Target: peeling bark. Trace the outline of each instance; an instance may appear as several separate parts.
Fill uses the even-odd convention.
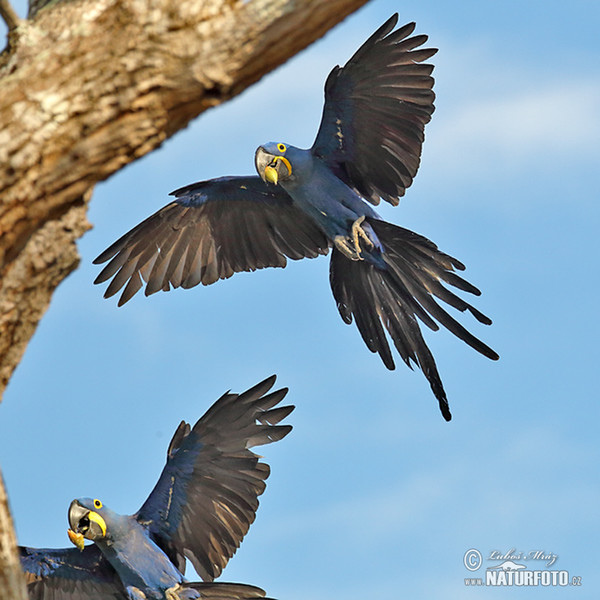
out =
[[[0,364],[0,388],[5,388],[15,367],[20,362],[28,342],[49,305],[52,294],[60,282],[79,265],[79,257],[76,246],[76,240],[90,228],[86,218],[86,203],[81,199],[79,203],[74,203],[70,209],[58,219],[48,222],[32,236],[16,260],[11,263],[0,283],[0,355],[6,359]]]
[[[8,501],[1,472],[0,473],[0,600],[27,600],[27,594],[21,571],[16,548],[16,542],[12,520],[9,509]]]
[[[154,149],[206,109],[232,98],[323,34],[368,0],[97,0],[78,0],[54,3],[41,0],[34,5],[41,9],[29,20],[15,20],[9,34],[9,46],[0,56],[0,398],[54,292],[55,287],[79,264],[75,241],[89,228],[85,210],[95,184]],[[6,495],[0,480],[0,600],[22,600],[26,597],[19,571]]]

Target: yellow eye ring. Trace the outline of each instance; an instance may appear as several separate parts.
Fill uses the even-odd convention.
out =
[[[284,153],[286,152],[286,148],[285,144],[281,143],[279,143],[277,144],[277,148],[280,152]]]
[[[95,508],[97,509],[101,509],[103,505],[102,506],[102,502],[98,499],[94,499],[93,503]]]

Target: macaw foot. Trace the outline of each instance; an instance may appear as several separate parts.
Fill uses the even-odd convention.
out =
[[[352,224],[351,229],[351,235],[347,236],[339,235],[334,238],[334,244],[343,254],[352,260],[356,261],[364,259],[361,256],[362,250],[360,245],[361,237],[364,242],[366,242],[366,248],[373,248],[374,244],[361,225],[365,218],[364,215],[355,220]]]
[[[364,215],[354,221],[351,228],[353,242],[355,247],[359,253],[361,252],[360,243],[360,238],[362,238],[366,243],[367,248],[374,248],[374,244],[365,231],[361,226],[361,225],[365,219]]]
[[[168,600],[180,600],[180,596],[179,596],[178,592],[181,588],[182,587],[178,584],[170,588],[165,591],[165,599]]]
[[[199,600],[202,596],[200,592],[192,588],[183,586],[181,584],[177,584],[170,588],[165,591],[165,600]]]

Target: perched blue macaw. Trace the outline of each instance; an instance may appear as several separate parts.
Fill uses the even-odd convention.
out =
[[[462,312],[468,311],[481,323],[491,325],[491,320],[442,284],[480,296],[480,291],[454,272],[465,268],[461,262],[442,252],[429,239],[382,220],[368,202],[377,205],[381,198],[396,206],[418,170],[425,127],[434,110],[432,65],[422,63],[438,50],[421,48],[428,36],[413,34],[414,22],[394,31],[399,16],[394,15],[363,44],[343,68],[335,67],[326,80],[323,117],[313,146],[305,151],[283,142],[264,144],[257,149],[254,163],[260,177],[224,177],[190,185],[171,192],[177,199],[135,227],[96,258],[95,264],[109,261],[94,282],[101,283],[113,278],[104,295],[109,298],[124,287],[118,305],[125,303],[146,283],[145,295],[178,287],[189,288],[201,283],[207,285],[238,272],[286,265],[286,257],[294,260],[326,254],[331,246],[330,284],[340,313],[346,324],[354,319],[368,349],[379,354],[387,369],[395,368],[385,329],[406,365],[420,367],[428,380],[446,420],[451,418],[446,395],[433,357],[422,336],[419,321],[434,331],[441,324],[484,356],[496,361],[498,355],[448,314],[435,298]]]
[[[270,468],[250,448],[280,440],[292,430],[291,426],[278,424],[293,411],[294,406],[277,406],[287,394],[286,388],[268,393],[276,379],[274,375],[240,395],[226,392],[193,427],[182,420],[168,447],[166,464],[156,485],[138,512],[132,515],[121,515],[109,509],[100,499],[82,498],[73,500],[68,510],[69,538],[78,548],[52,549],[20,548],[22,568],[25,572],[30,600],[236,600],[265,597],[264,590],[250,585],[213,582],[236,551],[254,519]],[[188,582],[184,577],[187,557],[204,582]],[[84,546],[84,538],[93,541],[91,545]]]

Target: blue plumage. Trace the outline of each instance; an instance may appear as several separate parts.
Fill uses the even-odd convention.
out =
[[[373,208],[382,199],[396,206],[419,169],[425,127],[434,111],[433,66],[424,62],[438,50],[422,48],[428,37],[414,34],[414,22],[394,30],[398,20],[395,14],[361,46],[344,67],[335,66],[326,80],[322,120],[312,148],[304,150],[280,141],[259,146],[254,157],[258,177],[228,177],[192,184],[174,192],[177,199],[135,227],[98,256],[94,263],[108,262],[94,282],[110,281],[105,298],[122,291],[118,305],[125,303],[146,284],[145,294],[210,284],[239,272],[268,267],[284,267],[287,261],[326,254],[332,247],[330,283],[341,316],[346,323],[355,322],[368,349],[379,354],[387,369],[396,368],[388,340],[388,335],[402,360],[410,367],[416,366],[424,372],[446,420],[451,418],[448,402],[433,355],[422,337],[421,325],[437,330],[440,324],[488,358],[496,360],[498,355],[451,317],[438,300],[459,311],[471,313],[480,323],[488,324],[492,321],[443,284],[477,295],[481,292],[455,273],[465,265],[441,251],[425,237],[382,221]]]
[[[287,394],[286,388],[269,393],[275,381],[274,375],[240,395],[228,393],[222,396],[193,427],[182,421],[174,435],[168,450],[167,462],[155,487],[138,512],[132,515],[120,515],[104,505],[100,499],[80,498],[71,503],[68,514],[70,539],[79,548],[65,549],[46,549],[20,548],[22,566],[26,575],[30,600],[190,600],[201,598],[216,600],[238,600],[264,597],[264,590],[244,584],[212,583],[236,551],[252,523],[269,474],[269,467],[249,448],[280,440],[291,431],[291,426],[279,423],[293,411],[293,406],[277,406]],[[184,578],[186,558],[190,560],[204,582],[189,582]],[[84,546],[84,538],[93,541],[92,546]]]

